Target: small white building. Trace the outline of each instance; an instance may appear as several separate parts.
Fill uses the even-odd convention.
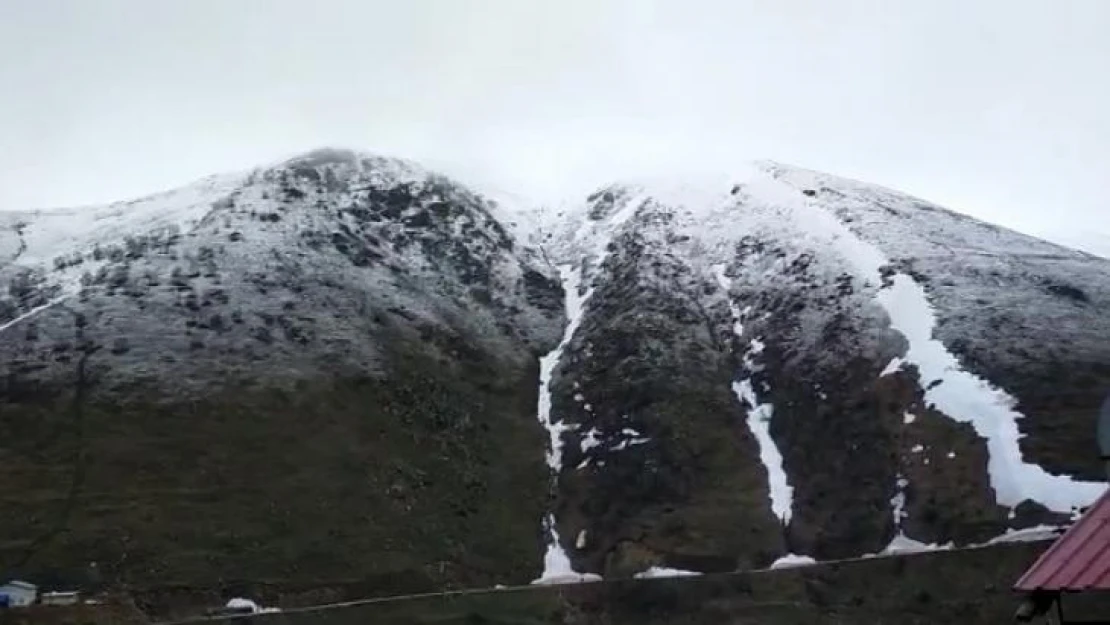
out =
[[[6,603],[10,607],[26,607],[32,605],[35,601],[37,597],[37,587],[33,584],[26,582],[16,580],[12,580],[5,584],[0,586],[0,597],[7,597]],[[0,605],[5,603],[1,598]]]
[[[40,601],[43,605],[57,606],[74,605],[78,602],[78,591],[57,591],[55,592],[46,592],[41,594]]]

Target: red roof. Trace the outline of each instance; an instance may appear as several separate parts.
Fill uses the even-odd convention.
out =
[[[1110,590],[1110,489],[1085,512],[1077,522],[1073,525],[1051,545],[1016,583],[1015,589],[1022,591],[1042,590],[1061,591]]]

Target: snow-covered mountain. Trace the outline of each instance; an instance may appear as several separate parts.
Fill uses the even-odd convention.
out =
[[[492,200],[412,163],[325,149],[256,171],[210,178],[179,191],[107,207],[2,215],[0,278],[10,286],[0,303],[0,419],[12,435],[0,442],[4,492],[27,492],[35,522],[0,525],[0,554],[23,567],[72,567],[92,550],[125,580],[144,567],[175,579],[198,579],[229,568],[241,575],[418,575],[440,585],[716,570],[860,555],[908,545],[985,542],[1013,528],[1063,520],[1106,488],[1093,445],[1093,415],[1110,379],[1110,262],[968,218],[895,191],[770,162],[716,176],[614,184],[564,206],[542,209]]]
[[[521,248],[490,214],[487,202],[464,187],[407,162],[326,149],[243,174],[207,179],[178,191],[104,207],[5,215],[0,313],[0,377],[0,492],[19,497],[21,514],[0,516],[0,567],[72,570],[94,559],[106,575],[124,579],[207,580],[226,575],[266,578],[308,574],[328,579],[404,573],[444,583],[479,583],[534,574],[544,508],[543,435],[535,420],[536,358],[557,341],[563,322],[560,288],[530,251]]]
[[[963,544],[988,540],[1006,529],[1051,520],[1086,505],[1106,487],[1093,447],[1093,413],[1110,381],[1110,326],[1104,312],[1110,301],[1109,262],[983,223],[889,190],[769,162],[714,179],[646,182],[605,188],[575,210],[553,215],[535,238],[564,270],[567,291],[586,285],[571,323],[577,330],[562,355],[553,388],[555,410],[565,419],[557,518],[570,558],[583,571],[607,570],[623,558],[633,570],[649,562],[681,567],[708,554],[743,553],[755,567],[785,552],[831,559],[874,552],[908,541]]]

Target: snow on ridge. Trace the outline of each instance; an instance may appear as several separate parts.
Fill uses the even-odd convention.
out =
[[[826,207],[847,218],[845,223],[862,238],[872,241],[900,258],[922,259],[933,258],[956,262],[963,256],[1016,258],[1018,262],[1024,256],[1059,260],[1068,257],[1076,261],[1091,260],[1090,254],[1106,256],[1110,253],[1110,238],[1103,238],[1103,245],[1098,244],[1097,233],[1092,250],[1089,237],[1086,245],[1067,245],[1070,236],[1046,236],[1045,232],[1027,232],[993,223],[985,222],[913,195],[876,184],[792,166],[771,163],[764,165],[764,171],[781,184],[793,189],[796,195],[803,193],[814,196],[815,201],[832,200]],[[938,219],[934,215],[945,215]]]
[[[56,289],[59,296],[0,325],[1,332],[50,308],[81,292],[81,276],[86,273],[94,273],[108,261],[93,258],[93,250],[99,246],[105,247],[122,244],[127,237],[144,235],[156,231],[187,232],[213,209],[214,204],[227,197],[242,186],[246,173],[207,176],[190,185],[173,190],[150,195],[133,200],[82,208],[38,210],[9,215],[4,224],[19,245],[5,268],[40,271],[44,279],[43,288]],[[54,261],[59,258],[80,258],[83,262],[57,267]]]
[[[1080,251],[1106,259],[1110,259],[1110,232],[1057,231],[1053,232],[1041,231],[1033,235],[1044,240],[1074,250]]]
[[[96,245],[120,244],[124,238],[164,228],[188,232],[213,209],[213,205],[250,184],[266,172],[282,170],[297,166],[333,165],[353,168],[361,182],[374,184],[419,182],[436,175],[414,161],[345,149],[321,148],[251,169],[207,176],[177,188],[109,204],[0,213],[0,226],[10,230],[20,223],[19,233],[25,248],[13,263],[22,266],[48,266],[56,257],[86,250]]]
[[[544,237],[555,229],[556,216],[565,213],[565,207],[558,205],[553,206],[527,198],[519,194],[508,191],[496,185],[486,182],[473,183],[466,179],[465,184],[488,201],[487,208],[491,216],[495,219],[520,243],[538,251],[545,247]]]
[[[823,186],[834,186],[838,189],[845,189],[858,192],[864,192],[876,195],[890,197],[908,198],[916,202],[933,205],[925,200],[893,188],[870,182],[800,166],[765,159],[756,161],[755,165],[762,173],[795,187],[811,188],[816,190]]]
[[[401,182],[422,180],[431,176],[432,172],[423,165],[413,160],[365,151],[334,147],[321,147],[290,157],[271,162],[259,170],[279,170],[297,166],[312,167],[327,165],[338,165],[352,168],[365,177],[378,178],[387,182]],[[372,170],[366,170],[366,163],[372,164]]]
[[[187,231],[212,210],[213,203],[229,195],[244,183],[247,174],[237,173],[225,175],[211,176],[175,190],[154,194],[133,200],[92,207],[44,210],[27,213],[20,235],[26,248],[13,262],[19,266],[47,266],[58,256],[85,251],[96,245],[107,245],[122,242],[126,236],[142,234],[161,228],[175,228],[182,232]]]
[[[643,177],[626,180],[621,186],[643,197],[647,197],[656,202],[674,208],[684,208],[690,210],[699,210],[720,205],[729,195],[730,190],[739,182],[759,175],[759,167],[752,163],[742,163],[732,171],[670,172],[668,176]]]
[[[741,404],[747,406],[747,424],[758,444],[760,458],[767,471],[769,492],[773,514],[785,523],[789,523],[792,516],[793,488],[790,484],[785,470],[783,457],[770,433],[770,421],[774,413],[773,404],[759,402],[750,377],[744,379],[733,382],[731,388]],[[739,340],[743,334],[743,313],[730,296],[731,281],[725,273],[725,265],[717,265],[712,268],[718,284],[725,294],[733,319],[733,332]],[[753,338],[751,348],[743,357],[745,366],[750,370],[755,370],[755,365],[751,358],[753,352],[758,353],[763,348],[761,343]]]
[[[635,215],[649,198],[641,189],[629,188],[629,194],[615,211],[600,219],[587,219],[574,231],[570,244],[587,265],[591,259],[595,268],[600,268],[609,254],[608,245]]]

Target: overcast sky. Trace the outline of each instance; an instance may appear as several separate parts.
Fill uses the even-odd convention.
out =
[[[770,158],[899,188],[973,215],[1028,231],[1110,229],[1110,0],[353,0],[346,2],[314,0],[0,0],[0,208],[10,209],[105,202],[180,185],[208,173],[249,167],[325,144],[415,158],[453,174],[537,198],[566,196],[618,177],[681,168],[715,168],[751,158]]]

